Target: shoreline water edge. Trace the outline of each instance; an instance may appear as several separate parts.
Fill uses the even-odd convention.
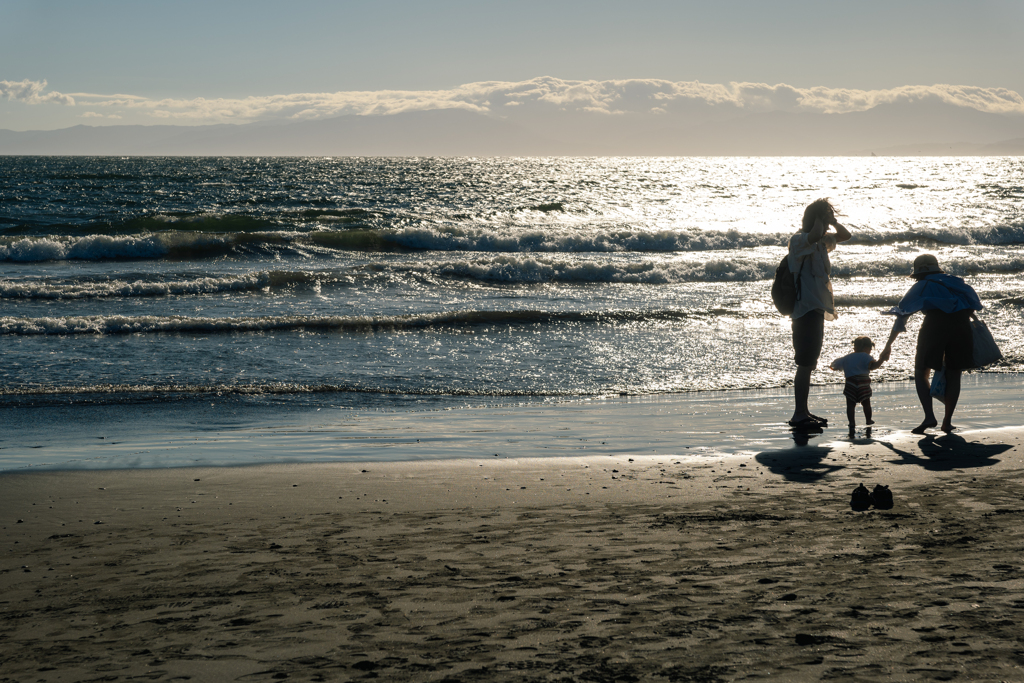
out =
[[[222,400],[190,405],[187,410],[160,405],[77,406],[49,405],[1,409],[9,428],[0,437],[0,475],[9,471],[225,466],[249,464],[473,459],[478,457],[517,458],[599,455],[674,455],[687,458],[726,455],[751,457],[760,451],[830,439],[888,437],[917,425],[921,409],[912,382],[884,382],[875,385],[876,425],[860,426],[851,434],[846,427],[841,384],[812,387],[812,395],[831,425],[819,431],[791,430],[783,421],[792,401],[792,389],[726,391],[638,397],[604,397],[570,401],[467,406],[445,409],[323,409],[241,404]],[[965,376],[958,428],[972,430],[1015,426],[1021,422],[1019,411],[1020,378],[1011,373],[972,373]]]

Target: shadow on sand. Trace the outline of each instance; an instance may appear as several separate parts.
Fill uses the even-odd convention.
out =
[[[956,469],[984,467],[997,464],[999,460],[995,457],[1011,449],[1011,444],[986,444],[978,442],[970,442],[956,434],[945,434],[940,436],[925,435],[916,443],[918,453],[900,449],[890,443],[883,441],[875,442],[890,450],[901,458],[890,462],[900,465],[916,465],[931,471],[944,471]]]
[[[958,434],[924,435],[909,449],[903,449],[888,441],[872,438],[869,427],[863,437],[849,439],[852,445],[875,445],[886,448],[899,458],[888,461],[898,465],[914,465],[930,471],[941,471],[992,466],[999,462],[997,456],[1011,449],[1013,445],[1001,443],[989,444],[968,441]],[[826,461],[834,450],[832,446],[811,444],[811,440],[822,432],[794,432],[793,436],[795,444],[792,448],[762,452],[755,456],[755,460],[775,474],[796,482],[815,482],[830,474],[844,469],[845,465]]]
[[[812,430],[791,430],[795,444],[793,448],[763,452],[756,455],[755,460],[775,474],[779,475],[790,481],[809,483],[817,481],[843,468],[843,466],[824,462],[834,450],[831,446],[819,445],[811,445],[811,440],[823,434],[823,429]]]

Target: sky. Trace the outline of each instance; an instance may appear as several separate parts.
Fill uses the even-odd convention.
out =
[[[489,93],[509,91],[548,76],[546,97],[557,100],[579,83],[661,83],[659,92],[692,91],[695,83],[725,92],[767,92],[784,94],[764,106],[811,106],[838,111],[849,101],[872,102],[905,88],[940,85],[969,86],[949,97],[965,97],[983,110],[1024,114],[1024,43],[1017,34],[1024,23],[1024,3],[1019,0],[927,1],[652,1],[564,0],[492,2],[481,0],[263,1],[135,1],[0,0],[0,129],[47,130],[77,125],[246,123],[273,118],[315,118],[348,113],[379,114],[445,105],[493,112]],[[814,104],[803,103],[816,92]]]

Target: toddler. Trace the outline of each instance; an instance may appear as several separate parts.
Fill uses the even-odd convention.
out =
[[[874,424],[870,402],[872,393],[869,373],[882,365],[890,357],[892,347],[888,344],[876,361],[869,352],[875,347],[873,341],[868,336],[859,336],[854,341],[854,352],[832,362],[831,369],[844,372],[846,379],[844,391],[847,401],[847,414],[850,430],[855,429],[855,410],[858,403],[862,404],[867,426]]]

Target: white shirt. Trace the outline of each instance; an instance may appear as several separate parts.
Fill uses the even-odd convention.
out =
[[[816,243],[808,243],[809,233],[800,232],[790,238],[789,245],[789,267],[794,276],[798,291],[798,297],[791,318],[796,319],[814,310],[823,310],[825,320],[833,320],[838,317],[835,311],[832,285],[830,281],[831,265],[828,253],[836,247],[836,235],[826,234]]]
[[[836,360],[831,364],[831,368],[836,371],[842,370],[847,378],[859,375],[868,375],[870,372],[870,366],[874,359],[869,353],[863,352],[854,352]]]

